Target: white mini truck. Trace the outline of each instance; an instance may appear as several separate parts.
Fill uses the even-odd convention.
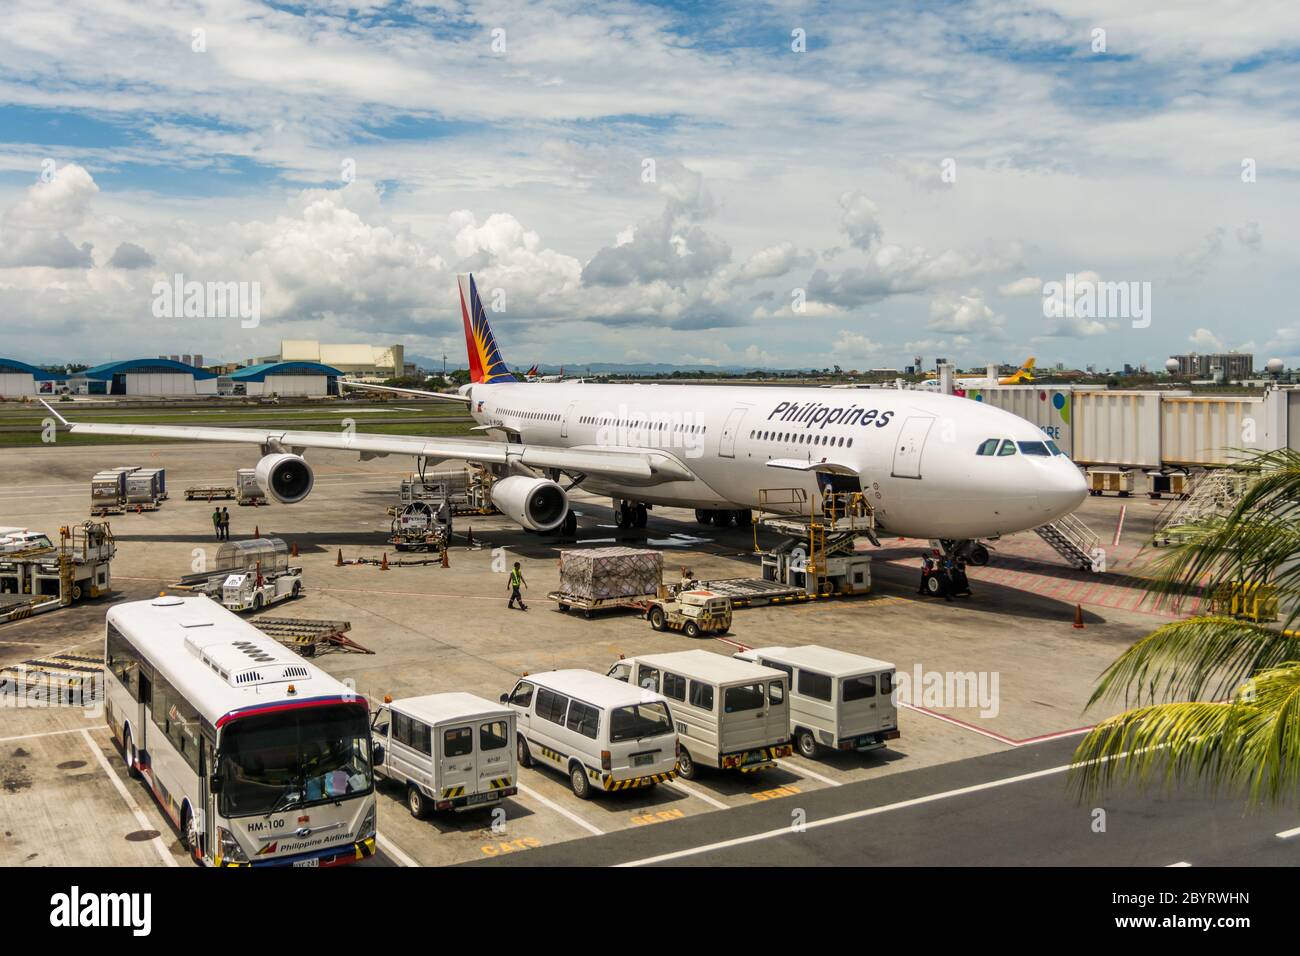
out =
[[[678,740],[678,771],[685,779],[693,779],[703,765],[749,773],[775,766],[778,758],[791,755],[787,674],[782,671],[698,649],[643,656],[619,661],[610,671],[610,676],[649,693],[660,693],[668,699],[676,725]]]
[[[536,762],[564,772],[576,797],[589,800],[594,790],[619,791],[645,787],[672,780],[676,776],[677,736],[667,701],[657,693],[642,690],[591,671],[573,669],[526,675],[501,700],[517,714],[517,753],[519,766],[530,767]]]
[[[802,757],[813,758],[822,746],[833,750],[862,752],[883,748],[888,740],[899,738],[897,711],[893,696],[895,664],[814,644],[792,647],[771,646],[750,649],[734,654],[736,658],[783,671],[790,680],[790,728],[794,744]]]
[[[463,811],[495,804],[518,792],[514,745],[515,715],[512,710],[472,694],[455,692],[385,701],[372,719],[372,738],[384,748],[374,770],[376,774],[406,787],[406,802],[412,816],[422,820],[431,809],[442,811]]]

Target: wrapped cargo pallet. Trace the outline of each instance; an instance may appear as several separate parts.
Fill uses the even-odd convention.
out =
[[[604,600],[656,595],[662,581],[662,556],[658,551],[618,547],[560,551],[560,590],[563,594],[586,601]]]

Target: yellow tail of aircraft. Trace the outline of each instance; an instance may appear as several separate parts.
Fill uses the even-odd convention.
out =
[[[1019,384],[1033,381],[1035,376],[1031,373],[1035,365],[1036,361],[1035,357],[1031,356],[1026,359],[1024,364],[1014,374],[999,379],[999,384]]]

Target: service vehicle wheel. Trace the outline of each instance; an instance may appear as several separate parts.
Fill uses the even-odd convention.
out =
[[[123,752],[128,771],[128,776],[133,779],[141,779],[141,774],[137,766],[137,760],[138,756],[133,742],[131,732],[129,728],[124,731],[123,746]]]
[[[693,621],[687,621],[683,629],[686,636],[690,638],[698,638],[700,635],[700,630],[697,624]]]
[[[533,762],[528,745],[524,737],[520,734],[517,738],[517,761],[520,766],[527,768],[532,768]]]
[[[932,575],[926,579],[925,587],[928,593],[932,595],[936,595],[940,594],[941,588],[941,584],[937,575]]]
[[[989,563],[990,557],[990,553],[987,547],[983,545],[977,544],[972,546],[969,552],[969,563],[974,566],[980,567],[985,566]]]
[[[648,521],[648,510],[644,504],[638,504],[634,513],[634,524],[636,528],[646,528]]]
[[[72,599],[74,602],[80,600],[82,596],[82,590],[80,586],[74,585],[72,592]]]
[[[705,525],[711,524],[713,519],[712,512],[702,509],[695,509],[695,518],[698,524]]]
[[[295,581],[292,587],[291,597],[295,599],[301,596],[301,584],[299,581]]]
[[[586,769],[583,765],[576,763],[570,769],[570,780],[571,788],[575,796],[584,800],[590,799],[591,791]]]
[[[408,785],[406,802],[411,815],[417,820],[422,819],[426,816],[428,808],[428,803],[422,791],[413,784]]]
[[[253,606],[253,610],[258,611],[262,610],[264,603],[264,596],[260,593],[254,596]]]
[[[678,753],[677,766],[679,775],[688,780],[695,780],[698,774],[698,768],[688,751],[684,748],[680,748]]]
[[[815,757],[817,753],[818,747],[817,743],[811,731],[801,728],[796,732],[795,739],[795,743],[798,750],[801,755],[806,758],[811,759]]]
[[[656,606],[650,610],[649,618],[652,629],[659,631],[664,630],[665,624],[665,613],[661,607]]]
[[[559,603],[558,606],[559,611],[563,613],[567,613],[569,609],[570,605],[563,603]]]

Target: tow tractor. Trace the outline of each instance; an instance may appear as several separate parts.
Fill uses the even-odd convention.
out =
[[[259,538],[225,543],[218,551],[215,568],[182,577],[175,587],[187,589],[205,594],[232,611],[256,611],[284,600],[298,597],[302,592],[302,567],[289,565],[289,548],[281,538]]]
[[[683,632],[687,637],[694,638],[704,635],[721,635],[727,633],[732,623],[732,609],[730,599],[705,588],[677,589],[649,602],[644,614],[654,630],[671,630]]]

